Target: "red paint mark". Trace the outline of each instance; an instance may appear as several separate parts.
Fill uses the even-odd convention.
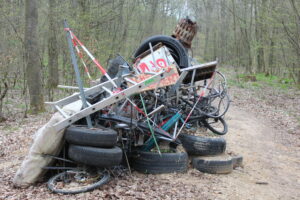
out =
[[[143,64],[142,62],[139,66],[139,70],[140,69],[143,74],[146,70],[149,71],[149,69],[147,65],[143,62]]]
[[[162,59],[157,59],[156,62],[159,67],[163,68],[167,67],[167,64],[165,60],[161,58]]]

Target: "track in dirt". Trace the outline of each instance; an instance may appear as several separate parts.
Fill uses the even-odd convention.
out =
[[[300,199],[300,166],[299,141],[295,142],[298,138],[284,131],[273,128],[271,122],[261,116],[257,113],[253,113],[242,109],[233,105],[228,113],[227,119],[230,129],[229,134],[225,136],[228,144],[227,150],[239,153],[244,156],[244,168],[241,170],[236,170],[231,174],[227,176],[217,176],[220,181],[218,186],[222,194],[218,198],[231,199],[260,199],[264,200],[269,199]],[[294,145],[298,143],[298,147]]]

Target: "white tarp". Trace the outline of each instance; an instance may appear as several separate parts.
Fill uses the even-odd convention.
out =
[[[49,121],[35,133],[34,141],[30,149],[28,154],[22,163],[21,167],[20,167],[15,176],[13,182],[14,186],[19,187],[27,187],[36,182],[43,176],[46,171],[43,167],[49,165],[53,159],[47,156],[42,156],[45,154],[58,155],[62,147],[63,141],[64,130],[59,131],[57,132],[53,127],[53,125],[60,121],[64,119],[59,113],[55,113]],[[64,107],[63,110],[68,114],[73,114],[81,110],[82,105],[81,101],[77,101]]]

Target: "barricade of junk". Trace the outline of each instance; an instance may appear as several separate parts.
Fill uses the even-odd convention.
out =
[[[106,70],[100,63],[76,36],[65,20],[64,25],[77,84],[76,88],[78,92],[54,102],[45,102],[57,111],[47,123],[36,132],[34,141],[28,154],[14,178],[14,185],[18,187],[26,187],[35,183],[51,172],[52,176],[48,179],[47,186],[53,193],[72,194],[90,191],[108,183],[118,171],[129,172],[134,171],[151,174],[172,173],[186,173],[190,162],[192,167],[204,173],[221,174],[231,173],[233,169],[242,165],[242,157],[226,154],[226,140],[220,135],[225,135],[228,131],[227,123],[224,118],[230,104],[230,100],[225,76],[217,68],[218,62],[199,63],[192,55],[191,47],[193,39],[197,32],[197,24],[188,18],[180,20],[171,36],[163,35],[155,35],[143,41],[134,53],[132,61],[126,61],[120,54],[110,60]],[[83,87],[79,68],[84,67],[86,75],[91,78],[82,54],[86,54],[100,71],[102,76],[97,80],[93,80],[90,88]],[[75,86],[63,86],[68,89]]]

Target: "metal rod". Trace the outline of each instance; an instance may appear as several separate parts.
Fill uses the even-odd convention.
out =
[[[176,139],[177,128],[178,126],[178,120],[175,124],[175,127],[173,133],[173,139]]]
[[[154,110],[147,115],[150,116],[154,114],[159,111],[165,107],[164,105],[161,105]]]
[[[192,78],[190,84],[190,88],[187,90],[189,91],[188,95],[188,99],[190,99],[190,95],[192,90],[192,87],[194,83],[195,73],[196,73],[196,69],[194,69],[192,74]]]
[[[62,115],[66,118],[70,117],[58,106],[56,104],[55,107],[59,112],[60,114],[61,112],[61,116]]]
[[[149,41],[149,45],[152,57],[154,66],[155,66],[156,69],[157,67],[157,66],[154,54],[153,48],[151,43]]]
[[[124,79],[128,82],[132,84],[136,84],[138,83],[130,79],[125,77]]]
[[[114,93],[107,88],[103,86],[102,89],[109,93],[111,95]]]
[[[80,72],[78,68],[77,62],[77,58],[76,58],[72,43],[71,35],[70,31],[67,31],[67,39],[70,51],[71,58],[75,73],[76,77],[76,81],[80,91],[80,94],[83,105],[84,108],[88,107],[84,92],[83,85],[82,81],[80,77]],[[92,128],[92,124],[90,116],[88,115],[86,118],[87,124],[89,128]],[[66,20],[64,20],[64,23],[65,29],[68,29],[69,27]]]
[[[79,88],[80,87],[72,86],[59,85],[56,87],[63,89],[71,89],[78,90]],[[89,88],[83,88],[85,90]]]

